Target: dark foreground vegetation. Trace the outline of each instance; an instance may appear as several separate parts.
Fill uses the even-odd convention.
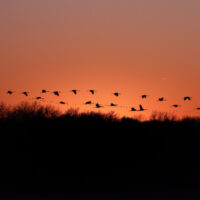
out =
[[[0,171],[0,187],[1,193],[43,193],[50,194],[104,193],[108,194],[112,193],[125,192],[129,194],[140,191],[151,191],[174,190],[178,191],[187,190],[198,190],[200,187],[200,119],[187,118],[178,121],[163,114],[157,114],[153,116],[151,121],[142,122],[134,119],[126,118],[119,119],[113,114],[84,113],[80,114],[75,110],[68,110],[65,114],[61,115],[51,107],[43,107],[36,104],[29,105],[24,103],[14,108],[9,108],[2,104],[0,107],[0,154],[1,158]]]

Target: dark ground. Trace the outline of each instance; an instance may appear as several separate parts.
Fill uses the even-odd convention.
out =
[[[93,113],[87,114],[79,114],[75,111],[69,111],[67,114],[60,116],[51,108],[46,108],[34,105],[30,106],[25,104],[9,111],[4,105],[0,106],[0,156],[1,160],[0,169],[0,199],[199,199],[200,179],[200,119],[184,119],[180,121],[171,120],[167,118],[143,122],[127,118],[118,119],[111,115],[102,115]]]

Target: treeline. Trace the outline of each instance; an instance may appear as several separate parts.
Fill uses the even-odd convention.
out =
[[[152,120],[143,122],[137,119],[125,118],[119,118],[113,113],[104,114],[91,112],[85,113],[80,113],[76,110],[71,109],[62,114],[50,106],[42,106],[36,103],[32,104],[23,103],[13,108],[1,104],[0,109],[0,140],[1,154],[0,187],[2,191],[62,191],[66,192],[87,191],[133,191],[139,188],[164,188],[199,187],[200,173],[200,120],[197,118],[186,118],[178,121],[174,116],[159,113],[152,115]]]

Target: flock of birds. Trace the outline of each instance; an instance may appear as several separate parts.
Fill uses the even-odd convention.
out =
[[[61,91],[49,91],[45,89],[42,89],[41,92],[41,94],[52,93],[56,96],[60,96]],[[133,107],[131,107],[130,111],[144,111],[148,109],[144,109],[142,105],[140,103],[139,108],[140,109],[137,109]],[[77,95],[80,90],[74,89],[69,91],[75,95]],[[182,100],[187,101],[191,101],[192,99],[192,97],[188,96],[186,96],[182,98],[184,99]],[[27,97],[29,96],[30,92],[26,91],[22,91],[24,92],[19,93]],[[100,108],[105,107],[97,102],[95,105],[95,108]],[[161,97],[157,99],[159,100],[157,101],[162,102],[167,101],[164,97]],[[87,92],[89,92],[93,95],[95,95],[96,91],[96,90],[91,89]],[[15,92],[16,91],[8,90],[7,93],[9,95],[13,95]],[[38,96],[33,99],[37,100],[44,100],[44,98],[40,96]],[[95,104],[91,101],[87,101],[83,104],[88,105]],[[140,96],[142,97],[140,98],[145,99],[150,95],[144,94]],[[114,92],[113,95],[117,97],[121,96],[120,95],[120,93],[118,92]],[[114,103],[110,103],[109,107],[110,106],[113,107],[117,107],[118,105]],[[175,104],[171,106],[175,108],[181,107],[181,105]],[[59,104],[64,105],[68,103],[64,101],[60,101]],[[196,110],[200,110],[200,107],[197,107]]]

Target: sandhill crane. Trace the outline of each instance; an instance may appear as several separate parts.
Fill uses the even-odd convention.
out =
[[[116,107],[117,105],[118,104],[111,103],[110,106],[112,107]]]
[[[172,105],[172,107],[177,108],[181,106],[177,104],[173,104],[175,105]]]
[[[73,95],[77,95],[77,92],[81,90],[79,90],[74,89],[70,91],[73,93],[75,94]]]
[[[112,94],[117,97],[121,94],[117,92],[116,92]]]
[[[88,105],[92,104],[92,102],[91,101],[87,101],[83,104]]]
[[[144,94],[142,95],[141,96],[142,99],[146,99],[149,95]]]
[[[132,106],[131,111],[138,111],[133,107]]]
[[[183,98],[185,102],[186,101],[188,101],[186,100],[190,101],[192,97],[186,96]]]
[[[25,91],[24,92],[20,93],[26,96],[28,96],[29,92]]]
[[[45,99],[39,96],[34,99],[38,100],[42,100]]]
[[[163,101],[167,101],[164,97],[160,97],[159,99],[158,97],[158,101],[162,102]]]
[[[93,95],[94,95],[96,91],[92,89],[90,89],[89,92]]]
[[[11,95],[15,92],[10,90],[9,90],[8,89],[7,94]]]
[[[60,92],[58,91],[53,91],[53,94],[56,96],[60,96]]]
[[[99,108],[104,107],[98,103],[96,103],[96,108]]]
[[[42,89],[41,93],[43,93],[43,94],[48,92],[50,92],[44,89]]]
[[[145,110],[141,104],[140,103],[139,107],[140,110],[138,111],[144,111]]]
[[[62,101],[60,101],[59,104],[63,105],[68,104],[66,102]]]

